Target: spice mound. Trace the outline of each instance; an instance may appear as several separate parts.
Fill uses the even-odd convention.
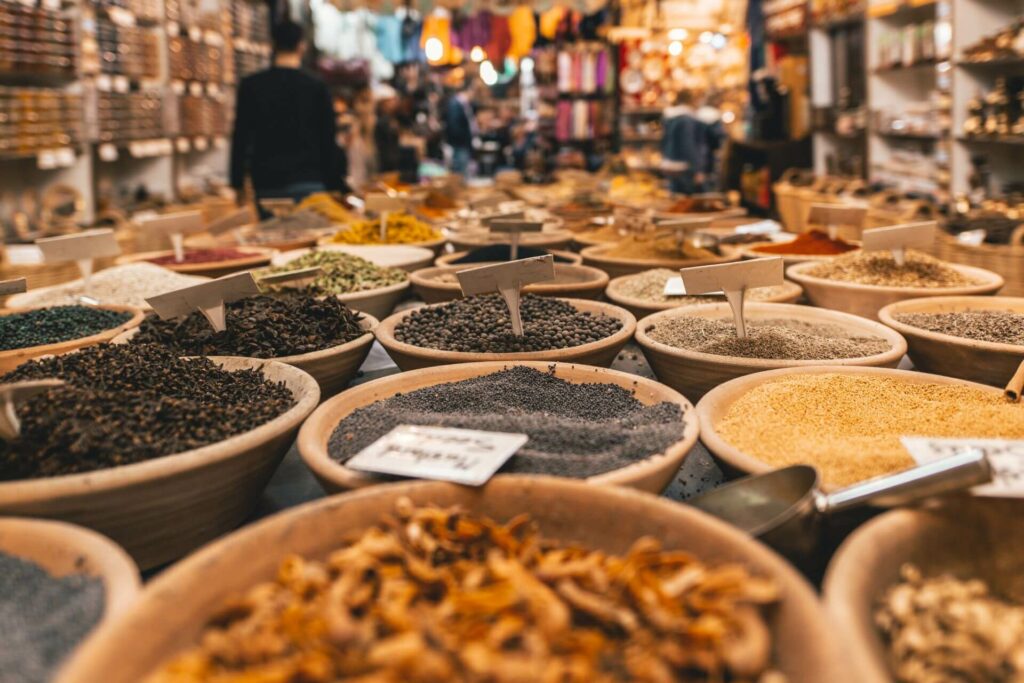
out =
[[[772,638],[763,611],[779,599],[778,585],[736,564],[713,566],[681,551],[664,550],[655,538],[641,537],[621,556],[544,538],[536,524],[523,514],[502,524],[458,508],[416,507],[407,499],[399,499],[395,512],[319,561],[288,555],[270,580],[229,601],[209,620],[196,645],[147,678],[147,683],[193,683],[219,681],[417,681],[423,683],[462,681],[744,681],[785,679],[771,672]]]
[[[91,276],[87,288],[82,279],[49,288],[31,291],[17,296],[17,307],[34,307],[75,304],[80,302],[79,297],[88,296],[101,304],[130,306],[148,309],[147,298],[178,289],[205,282],[207,278],[181,274],[147,262],[139,262],[115,266],[99,271]]]
[[[739,338],[732,318],[713,319],[684,315],[660,321],[646,331],[653,340],[677,348],[715,355],[760,359],[801,360],[822,360],[858,358],[884,353],[891,348],[889,342],[879,337],[854,333],[839,325],[824,323],[812,323],[789,319],[769,319],[748,321],[746,338]]]
[[[608,258],[639,259],[690,260],[704,260],[720,258],[713,251],[694,245],[690,239],[678,240],[675,235],[661,236],[652,233],[648,235],[634,235],[624,238],[612,245],[604,246],[596,256]]]
[[[48,390],[19,405],[16,412],[21,421],[21,434],[15,442],[0,442],[0,481],[47,477],[91,471],[135,463],[206,446],[253,429],[283,414],[295,404],[290,390],[282,384],[270,383],[258,370],[225,371],[207,359],[184,359],[157,345],[118,345],[104,344],[70,354],[28,362],[0,379],[0,383],[49,378],[63,379],[67,385]]]
[[[441,232],[435,228],[409,214],[394,213],[388,215],[386,226],[386,238],[383,243],[394,244],[403,244],[435,241],[442,238]],[[360,220],[349,224],[331,237],[330,241],[334,243],[361,244],[381,244],[379,220]]]
[[[408,274],[400,269],[380,266],[360,257],[336,251],[312,251],[282,265],[259,271],[256,277],[315,267],[320,267],[321,273],[312,281],[312,286],[326,293],[339,294],[371,290],[402,283],[408,280]]]
[[[665,402],[645,406],[626,390],[613,384],[576,384],[533,369],[520,366],[481,377],[433,386],[388,398],[356,410],[338,424],[329,441],[330,457],[343,463],[400,424],[435,426],[528,434],[529,440],[500,470],[504,473],[531,473],[583,478],[614,470],[662,452],[683,437],[682,410],[678,404]]]
[[[789,242],[766,244],[752,247],[752,251],[760,253],[780,255],[835,255],[847,253],[858,249],[856,245],[851,244],[840,239],[831,239],[827,233],[817,230],[812,230],[801,234]]]
[[[182,319],[165,320],[152,316],[146,317],[131,343],[136,344],[154,343],[167,347],[183,356],[224,355],[258,358],[277,358],[319,351],[344,344],[367,333],[360,326],[361,316],[333,297],[321,297],[299,290],[285,290],[275,293],[249,297],[226,304],[226,330],[216,332],[201,313],[195,311]]]
[[[763,382],[734,401],[714,427],[722,439],[739,450],[776,468],[800,463],[816,466],[828,485],[845,485],[912,467],[914,463],[900,441],[900,436],[1024,439],[1024,404],[1008,402],[1001,393],[959,384],[938,384],[864,374],[797,374]]]
[[[573,347],[602,340],[618,332],[623,326],[619,320],[606,315],[581,312],[567,301],[525,293],[521,298],[520,309],[524,334],[517,337],[513,332],[507,306],[499,294],[471,297],[415,310],[395,327],[395,338],[400,342],[424,348],[461,352],[503,353],[541,351]]]
[[[725,301],[723,296],[680,296],[663,294],[668,279],[679,277],[679,271],[665,268],[657,268],[621,278],[609,285],[609,291],[618,295],[641,300],[652,303],[673,303],[681,305],[692,305]],[[746,294],[747,301],[762,301],[778,298],[787,288],[779,286],[750,289]]]
[[[226,247],[221,248],[193,249],[185,250],[183,261],[177,261],[174,254],[168,254],[163,256],[147,259],[149,263],[168,266],[211,263],[251,258],[256,254],[252,252]]]
[[[65,342],[91,336],[115,328],[131,319],[131,313],[78,305],[69,305],[37,309],[0,316],[0,351],[4,351]]]
[[[58,578],[47,572],[44,568],[29,560],[13,556],[0,551],[0,623],[5,643],[0,649],[0,680],[13,683],[49,683],[61,662],[103,617],[106,597],[102,580],[82,574],[72,574]]]
[[[1021,660],[1021,649],[1024,642],[1024,606],[1006,601],[992,594],[986,583],[978,579],[962,580],[949,575],[927,578],[913,564],[901,567],[901,581],[887,589],[875,613],[875,622],[887,643],[892,670],[898,683],[931,683],[939,681],[954,681],[988,683],[1011,683],[1024,677],[1024,664]]]
[[[981,310],[943,313],[895,314],[894,320],[918,328],[934,332],[973,340],[1024,346],[1024,314],[1010,311]]]
[[[847,254],[826,262],[819,263],[804,272],[807,276],[875,286],[926,288],[955,287],[977,285],[981,282],[964,274],[947,264],[923,253],[911,250],[906,252],[905,263],[899,266],[889,251],[859,252]]]
[[[253,229],[243,231],[239,233],[238,242],[242,244],[263,245],[292,242],[315,239],[318,235],[315,231],[332,226],[331,221],[319,213],[311,210],[299,210],[289,215],[271,218],[260,223]]]

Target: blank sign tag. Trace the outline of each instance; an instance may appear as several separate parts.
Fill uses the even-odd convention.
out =
[[[514,334],[522,337],[523,331],[519,307],[521,287],[525,285],[555,279],[553,256],[549,254],[490,266],[483,266],[456,272],[463,293],[467,296],[497,292],[501,294],[508,308]]]
[[[732,310],[738,336],[742,338],[746,336],[744,313],[744,301],[746,291],[753,288],[782,285],[784,278],[783,258],[778,257],[770,257],[730,263],[702,266],[681,269],[680,273],[687,295],[694,295],[724,292]]]
[[[928,249],[933,245],[938,224],[934,221],[926,221],[868,230],[864,231],[862,237],[862,247],[864,251],[870,251],[891,250],[897,265],[904,266],[906,250],[914,248],[919,249]]]
[[[226,330],[225,304],[243,298],[259,294],[259,289],[251,272],[242,272],[148,298],[146,300],[160,318],[164,319],[181,317],[198,310],[205,316],[215,331],[220,332]]]
[[[974,449],[981,451],[987,458],[992,470],[992,482],[971,488],[972,495],[991,497],[1024,498],[1024,440],[982,439],[952,439],[917,437],[902,437],[900,440],[917,464],[925,464],[946,458]]]

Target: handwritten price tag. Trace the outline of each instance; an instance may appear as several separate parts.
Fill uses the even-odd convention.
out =
[[[381,193],[374,193],[366,195],[364,207],[367,211],[379,214],[379,224],[380,240],[382,243],[387,241],[387,224],[390,213],[403,211],[406,206],[406,201],[401,198],[391,196]]]
[[[778,257],[769,257],[731,263],[694,267],[681,269],[680,273],[686,295],[694,295],[724,292],[732,310],[738,337],[747,337],[743,310],[746,291],[753,288],[782,285],[784,278],[783,258]]]
[[[973,495],[993,497],[1024,498],[1024,440],[978,439],[946,439],[919,437],[902,437],[900,441],[918,464],[924,464],[949,457],[968,450],[975,449],[980,451],[988,458],[992,471],[992,483],[971,488]]]
[[[862,237],[862,246],[864,251],[890,250],[897,264],[901,266],[905,263],[905,255],[907,248],[928,249],[934,242],[937,225],[936,221],[928,221],[868,230],[864,231]]]
[[[400,425],[346,462],[348,467],[362,471],[414,478],[441,480],[472,486],[482,486],[529,440],[527,435],[438,427]]]

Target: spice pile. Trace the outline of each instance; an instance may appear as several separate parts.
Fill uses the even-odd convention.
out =
[[[395,337],[398,341],[420,347],[449,351],[502,353],[540,351],[573,347],[602,340],[619,331],[623,325],[618,319],[605,315],[580,312],[567,301],[527,294],[521,296],[520,310],[524,334],[518,337],[513,333],[509,313],[503,298],[498,293],[461,299],[415,310],[395,327]]]
[[[857,246],[840,239],[831,239],[826,232],[816,230],[812,230],[801,234],[789,242],[765,244],[752,247],[752,251],[760,253],[776,255],[838,255],[857,250]]]
[[[838,325],[823,323],[811,323],[790,319],[771,319],[747,321],[747,337],[739,338],[732,318],[713,319],[683,315],[661,321],[645,331],[653,340],[674,347],[714,355],[760,359],[799,360],[829,360],[866,357],[886,352],[892,347],[884,338],[858,335]]]
[[[971,311],[940,313],[894,314],[894,319],[908,325],[933,332],[974,340],[1024,346],[1024,314],[1010,311],[979,310]]]
[[[92,471],[144,461],[209,445],[255,428],[285,413],[295,402],[285,385],[268,382],[258,370],[225,371],[207,359],[184,359],[157,345],[103,345],[85,349],[76,353],[33,361],[0,378],[1,383],[57,377],[68,383],[42,393],[18,406],[17,413],[21,421],[21,437],[13,443],[0,442],[0,481],[47,477]]]
[[[932,683],[942,681],[956,681],[966,683],[1012,683],[1024,679],[1024,662],[1021,649],[1024,642],[1024,606],[1005,601],[991,594],[986,583],[978,579],[963,580],[947,575],[925,579],[917,566],[905,565],[901,570],[901,581],[887,590],[875,614],[875,622],[887,641],[892,669],[898,683]]]
[[[274,578],[225,603],[200,636],[199,643],[147,678],[147,683],[195,683],[218,680],[277,681],[412,681],[436,683],[455,681],[678,681],[691,680],[754,681],[783,680],[770,671],[772,642],[762,610],[779,600],[778,585],[735,564],[717,566],[705,564],[688,553],[663,550],[656,538],[642,537],[622,556],[545,539],[526,514],[501,524],[458,508],[416,507],[407,499],[400,499],[395,512],[319,561],[291,555],[283,560]]]
[[[12,299],[11,304],[20,307],[36,307],[80,303],[79,297],[88,296],[101,304],[120,305],[148,308],[147,298],[204,282],[207,278],[182,274],[145,262],[118,265],[99,271],[91,276],[88,287],[80,280],[40,290],[31,290]]]
[[[501,473],[530,473],[585,478],[619,468],[661,452],[682,437],[684,428],[680,405],[666,402],[645,406],[628,391],[612,384],[575,384],[531,368],[517,367],[472,379],[438,385],[391,397],[356,410],[338,424],[327,445],[331,457],[343,463],[399,425],[439,426],[527,434],[530,440],[502,467]]]
[[[386,226],[386,239],[384,243],[391,244],[403,244],[429,242],[441,239],[442,235],[440,231],[408,214],[400,213],[393,213],[388,215]],[[330,241],[334,243],[359,244],[381,244],[379,220],[361,220],[350,223],[332,236]]]
[[[800,463],[815,465],[828,485],[845,485],[912,467],[914,462],[898,439],[903,436],[1024,439],[1024,404],[1011,403],[999,393],[957,384],[918,383],[900,379],[867,375],[829,373],[823,374],[798,374],[764,382],[734,401],[715,427],[720,437],[737,449],[776,468]]]
[[[81,574],[72,574],[58,578],[51,575],[44,568],[29,560],[13,556],[0,551],[0,628],[5,642],[0,649],[0,680],[9,683],[48,683],[61,662],[103,617],[106,595],[102,580]]]
[[[149,263],[167,266],[213,263],[227,261],[250,258],[256,255],[252,252],[227,247],[220,248],[186,249],[182,261],[178,261],[173,253],[158,257],[146,259]]]
[[[300,210],[286,216],[274,217],[260,223],[253,229],[243,231],[239,233],[238,240],[240,244],[262,245],[279,244],[314,239],[318,236],[316,231],[332,226],[332,222],[319,213],[309,210]]]
[[[352,212],[326,192],[318,192],[310,195],[301,201],[297,208],[300,211],[310,210],[319,213],[333,223],[345,223],[360,219],[357,215]]]
[[[0,351],[4,351],[64,342],[83,338],[116,328],[129,320],[133,317],[131,313],[114,311],[88,306],[74,305],[37,309],[0,316]]]
[[[645,271],[618,279],[609,286],[609,291],[622,296],[641,300],[646,302],[661,304],[672,303],[682,305],[692,305],[725,301],[723,296],[665,296],[664,291],[667,280],[679,277],[679,271],[665,268],[659,268]],[[782,286],[775,287],[762,287],[749,290],[746,294],[747,301],[763,301],[779,297],[787,288]]]
[[[408,280],[408,274],[401,269],[379,266],[363,258],[337,251],[312,251],[288,262],[283,265],[261,270],[256,274],[257,278],[268,275],[315,267],[319,267],[322,271],[312,282],[311,286],[326,293],[341,294],[371,290],[402,283]]]
[[[690,239],[678,240],[675,235],[657,237],[652,234],[643,236],[633,235],[622,239],[614,244],[602,248],[600,256],[605,257],[629,259],[641,259],[690,260],[705,260],[719,258],[716,254],[710,250],[695,246]]]
[[[904,266],[897,265],[890,251],[857,252],[840,256],[832,260],[818,263],[803,274],[813,277],[876,286],[897,287],[932,288],[969,286],[981,283],[945,263],[923,253],[911,250],[906,253]]]
[[[217,333],[200,312],[194,312],[183,318],[166,320],[153,316],[146,317],[131,344],[159,344],[181,355],[194,356],[217,355],[259,358],[277,358],[308,353],[338,346],[358,338],[367,332],[360,327],[361,316],[333,297],[320,297],[305,291],[292,289],[242,299],[226,304],[226,330]]]

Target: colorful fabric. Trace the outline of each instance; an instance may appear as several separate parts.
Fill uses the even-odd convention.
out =
[[[507,55],[511,53],[512,49],[512,40],[510,32],[510,23],[508,18],[503,15],[491,14],[490,39],[486,45],[486,51],[488,59],[493,63],[499,66],[503,64]]]
[[[519,5],[512,13],[508,20],[508,29],[511,39],[511,45],[508,51],[512,57],[519,59],[528,55],[533,47],[537,36],[536,25],[532,9],[526,5]]]
[[[374,30],[377,42],[377,47],[383,57],[392,63],[398,63],[403,61],[402,30],[402,22],[396,17],[392,15],[377,15]]]

